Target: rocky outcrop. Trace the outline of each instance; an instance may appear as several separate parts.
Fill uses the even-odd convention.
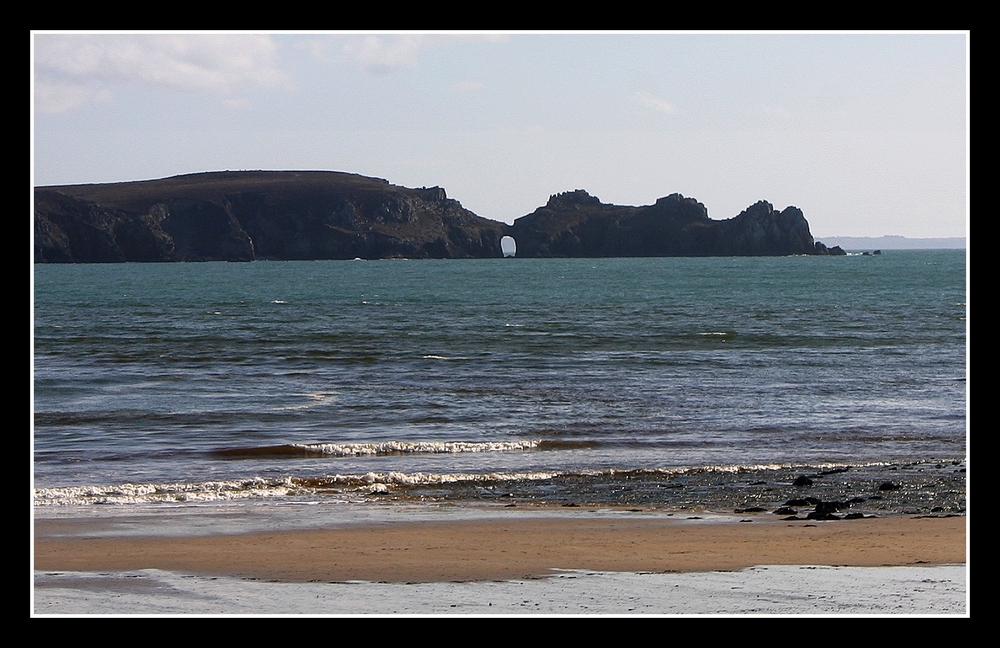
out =
[[[676,193],[662,198],[651,206],[627,207],[606,204],[581,189],[551,196],[546,205],[514,222],[510,232],[517,242],[519,256],[564,257],[707,256],[764,256],[830,253],[824,247],[816,245],[802,211],[792,206],[778,212],[768,202],[760,201],[732,219],[719,221],[710,219],[704,204]]]
[[[643,207],[609,205],[581,190],[552,195],[546,205],[508,225],[475,215],[439,187],[412,189],[389,184],[386,180],[338,172],[314,171],[229,171],[193,174],[140,182],[40,187],[35,189],[34,252],[35,262],[246,261],[260,259],[501,258],[500,238],[510,234],[517,242],[517,257],[708,256],[788,255],[835,253],[813,240],[802,212],[793,206],[779,212],[762,200],[730,220],[711,221],[703,204],[675,193]]]

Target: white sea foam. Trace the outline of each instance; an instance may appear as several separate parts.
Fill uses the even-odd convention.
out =
[[[361,477],[362,481],[372,484],[401,485],[409,486],[443,484],[466,482],[523,481],[550,479],[561,473],[552,471],[537,471],[533,472],[504,472],[482,473],[403,473],[399,472],[381,473],[367,473]]]
[[[843,463],[824,462],[814,463],[789,462],[783,463],[733,464],[700,466],[694,467],[664,467],[649,469],[640,469],[635,472],[659,473],[664,474],[683,474],[709,472],[730,473],[735,473],[757,471],[768,471],[792,469],[799,469],[811,471],[836,470],[841,469],[887,466],[892,462],[865,462]]]
[[[214,481],[196,483],[140,484],[127,483],[107,486],[86,486],[55,488],[39,488],[34,490],[34,506],[113,504],[137,504],[161,502],[176,503],[209,502],[241,499],[286,496],[300,490],[289,478],[269,480],[258,478],[246,480]]]
[[[422,442],[392,441],[368,443],[333,444],[294,444],[294,447],[302,448],[305,452],[335,456],[356,456],[404,453],[450,453],[514,451],[536,449],[540,442],[536,440],[521,440],[517,441],[491,442],[442,442],[426,441]]]
[[[561,473],[552,471],[532,471],[528,472],[490,472],[486,473],[370,472],[362,474],[332,475],[310,478],[283,478],[160,484],[135,484],[129,483],[106,486],[85,486],[54,488],[39,488],[34,490],[34,506],[175,503],[198,503],[234,500],[300,496],[321,492],[338,491],[346,495],[352,493],[367,494],[388,492],[394,488],[466,483],[485,483],[509,481],[532,481],[550,479]]]

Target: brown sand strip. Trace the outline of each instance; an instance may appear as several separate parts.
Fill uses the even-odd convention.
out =
[[[207,575],[222,575],[291,582],[335,581],[420,582],[494,580],[543,576],[554,568],[611,571],[699,571],[736,570],[757,565],[796,565],[876,566],[965,563],[966,559],[966,518],[918,518],[899,516],[813,523],[757,520],[751,523],[696,523],[673,519],[520,518],[421,523],[390,523],[331,529],[203,537],[35,538],[35,569],[47,571],[121,571],[151,568]]]

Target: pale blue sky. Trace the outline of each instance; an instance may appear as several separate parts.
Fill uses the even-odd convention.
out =
[[[968,223],[969,37],[965,32],[875,33],[521,33],[56,33],[34,32],[33,37],[33,168],[35,185],[126,181],[224,169],[324,169],[372,175],[408,187],[437,185],[478,215],[508,222],[533,211],[554,193],[583,188],[608,203],[643,206],[674,192],[699,199],[715,219],[731,218],[757,200],[802,208],[815,236],[966,236]]]

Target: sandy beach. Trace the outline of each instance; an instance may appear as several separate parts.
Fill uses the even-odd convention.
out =
[[[818,522],[786,521],[759,518],[746,522],[708,523],[670,518],[582,517],[518,517],[446,521],[381,523],[331,528],[188,537],[61,537],[49,535],[43,520],[36,525],[35,570],[85,572],[154,569],[210,576],[225,576],[295,583],[361,581],[407,583],[454,581],[478,581],[542,577],[560,570],[590,570],[614,572],[697,572],[738,570],[759,565],[816,565],[870,567],[957,564],[966,563],[966,517],[937,518],[901,516]]]
[[[116,525],[107,519],[69,518],[35,520],[33,613],[39,615],[632,615],[968,615],[966,518],[897,516],[837,521],[789,521],[761,515],[745,517],[656,515],[636,517],[623,512],[583,511],[574,513],[539,512],[464,518],[384,520],[304,528],[236,531],[230,523],[225,534],[152,527],[144,534],[142,521]]]

